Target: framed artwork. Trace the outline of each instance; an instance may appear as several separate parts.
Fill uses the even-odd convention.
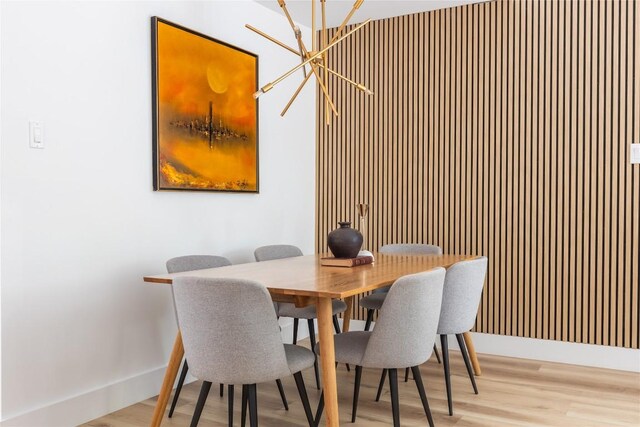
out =
[[[159,18],[152,16],[153,157],[154,190],[224,191],[229,192],[259,192],[258,132],[258,101],[251,96],[258,88],[258,58],[255,54]]]

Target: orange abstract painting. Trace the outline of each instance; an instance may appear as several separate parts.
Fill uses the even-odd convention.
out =
[[[189,190],[258,192],[258,135],[257,102],[252,95],[257,89],[258,59],[256,55],[164,20],[154,17],[152,23],[154,122],[154,190]]]

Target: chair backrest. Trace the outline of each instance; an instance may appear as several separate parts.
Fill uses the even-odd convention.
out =
[[[287,245],[281,244],[279,245],[272,245],[264,246],[257,248],[254,252],[255,258],[257,262],[295,257],[303,255],[302,251],[297,247],[292,245]]]
[[[436,268],[429,271],[402,277],[395,281],[389,292],[381,309],[374,329],[369,340],[362,362],[362,366],[377,368],[402,368],[416,366],[425,362],[431,355],[435,340],[442,299],[444,281],[446,272],[445,268]]]
[[[442,254],[442,250],[439,246],[427,244],[386,244],[381,247],[379,252],[386,254],[395,254],[418,255],[431,254],[440,255]]]
[[[486,257],[480,257],[475,259],[456,263],[447,270],[438,329],[438,334],[456,334],[466,332],[472,328],[476,318],[479,304],[481,297],[486,275],[488,261]]]
[[[426,255],[430,254],[441,255],[443,250],[439,246],[427,244],[386,244],[380,248],[379,252],[385,254],[394,254],[417,255]],[[372,293],[384,293],[389,291],[390,287],[375,289]]]
[[[253,281],[223,278],[178,277],[173,280],[174,296],[186,355],[191,373],[199,379],[224,384],[250,384],[273,380],[291,375],[270,295],[265,286]]]
[[[169,273],[174,273],[220,267],[232,265],[230,261],[225,257],[209,255],[189,255],[172,258],[166,262],[166,268]]]

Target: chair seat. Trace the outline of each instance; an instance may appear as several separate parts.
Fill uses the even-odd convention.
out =
[[[310,350],[306,348],[300,346],[289,344],[284,344],[287,363],[292,374],[294,374],[303,370],[309,368],[314,365],[315,358],[314,353]]]
[[[387,293],[374,293],[363,297],[359,300],[359,305],[364,308],[369,309],[380,310],[382,306],[387,295]]]
[[[281,317],[288,317],[302,319],[313,319],[317,318],[317,312],[315,304],[304,307],[297,307],[292,303],[278,303],[278,315]],[[341,313],[346,311],[347,306],[345,302],[341,300],[332,300],[332,311],[334,315]]]
[[[353,331],[334,335],[335,357],[335,361],[339,363],[343,363],[355,365],[361,365],[368,343],[372,333],[367,331]],[[318,343],[315,347],[315,352],[320,356],[320,348]]]

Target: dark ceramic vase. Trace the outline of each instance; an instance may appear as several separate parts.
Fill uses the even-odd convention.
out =
[[[354,258],[358,255],[363,243],[363,237],[360,232],[350,227],[351,223],[349,222],[339,222],[340,227],[329,233],[328,238],[328,245],[335,258]]]

